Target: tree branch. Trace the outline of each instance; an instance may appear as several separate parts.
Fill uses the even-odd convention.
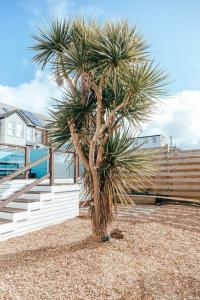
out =
[[[104,148],[103,150],[103,145],[101,145],[103,144],[99,145],[97,155],[96,164],[96,168],[99,168],[101,165],[103,158]]]
[[[102,135],[105,129],[109,127],[109,126],[113,121],[115,114],[121,109],[125,107],[128,103],[130,99],[130,95],[128,98],[121,103],[114,109],[113,109],[108,117],[107,121],[102,125],[99,131],[98,136],[94,135],[93,139],[94,141],[95,142],[96,142],[98,138]]]
[[[122,114],[121,116],[117,118],[117,119],[113,125],[109,130],[109,134],[110,134],[115,130],[120,127],[120,124],[118,124],[123,118],[124,117]]]
[[[101,120],[102,114],[101,116],[102,110],[102,89],[101,84],[98,88],[95,82],[92,83],[92,87],[94,90],[95,94],[97,98],[97,107],[96,124],[96,130],[95,135],[96,135],[101,127]]]
[[[75,125],[73,121],[68,121],[68,123],[70,130],[71,136],[76,150],[80,158],[83,163],[86,170],[89,171],[89,165],[88,161],[85,156],[82,150],[82,148],[79,140],[75,130]]]
[[[102,125],[102,90],[103,80],[104,80],[102,75],[102,77],[98,88],[95,82],[93,82],[92,86],[96,95],[97,99],[97,106],[96,125],[96,130],[93,138],[91,142],[93,145],[90,146],[91,158],[92,160],[93,158],[93,164],[92,168],[97,168],[101,165],[103,152],[102,145],[99,145],[98,148],[97,154],[96,163],[94,162],[95,146],[98,140],[99,139],[94,137],[97,137],[99,135],[99,131]]]

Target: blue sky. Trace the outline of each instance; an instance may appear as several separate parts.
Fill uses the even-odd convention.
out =
[[[170,98],[163,100],[164,104],[152,121],[144,126],[145,133],[152,134],[163,133],[168,137],[172,134],[178,145],[186,147],[200,147],[200,123],[198,113],[200,106],[200,0],[122,0],[103,0],[99,1],[79,0],[7,0],[0,3],[0,101],[21,106],[41,112],[44,112],[49,103],[49,97],[58,95],[57,89],[49,79],[48,74],[39,70],[31,61],[32,53],[28,48],[32,45],[31,35],[37,32],[37,28],[47,23],[53,17],[71,17],[81,15],[90,18],[95,17],[101,22],[123,18],[127,18],[132,25],[136,24],[138,28],[143,34],[145,38],[151,45],[152,56],[168,71],[172,83],[168,86]]]
[[[200,26],[200,0],[170,0],[166,1],[162,0],[128,0],[118,1],[114,0],[88,1],[85,0],[79,1],[31,0],[7,0],[0,3],[0,66],[0,83],[6,85],[17,85],[33,78],[35,70],[35,66],[31,62],[31,53],[28,49],[32,42],[30,35],[36,32],[37,26],[46,23],[51,16],[55,14],[52,7],[56,7],[56,2],[60,4],[61,10],[63,6],[62,16],[68,16],[80,14],[90,17],[95,16],[101,21],[107,20],[113,18],[127,18],[131,24],[136,24],[145,37],[151,44],[152,55],[160,62],[162,66],[168,70],[172,82],[169,87],[169,94],[187,89],[200,89],[200,36],[199,32]]]

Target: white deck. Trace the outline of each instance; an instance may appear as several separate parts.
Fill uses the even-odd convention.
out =
[[[28,185],[36,180],[37,179],[13,179],[15,180],[11,180],[2,184],[0,184],[0,200],[9,197],[9,196],[17,191],[18,191],[27,185]],[[55,184],[64,184],[64,185],[73,183],[73,179],[56,179],[55,182]],[[49,179],[45,180],[39,185],[47,185],[49,184],[49,180],[47,180]],[[39,190],[37,186],[36,188],[33,188],[33,190]],[[50,190],[50,187],[47,187],[46,190]],[[58,188],[57,188],[58,190],[60,189]]]
[[[0,241],[1,241],[20,235],[57,223],[63,222],[64,220],[73,218],[79,215],[79,204],[80,184],[74,184],[68,180],[56,180],[56,185],[52,186],[44,185],[49,183],[46,179],[42,184],[35,187],[30,191],[22,196],[17,200],[10,203],[6,206],[7,211],[0,211],[0,218],[9,222],[4,224],[0,224]],[[30,179],[26,180],[22,179],[17,179],[1,185],[0,194],[2,200],[21,188],[34,181],[34,179]]]

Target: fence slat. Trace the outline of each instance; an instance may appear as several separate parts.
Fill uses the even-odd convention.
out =
[[[179,150],[169,149],[165,148],[157,149],[152,156],[152,160],[155,173],[152,177],[152,184],[145,183],[145,190],[147,190],[149,194],[156,195],[160,195],[180,197],[185,198],[192,199],[200,199],[200,149],[190,150]]]

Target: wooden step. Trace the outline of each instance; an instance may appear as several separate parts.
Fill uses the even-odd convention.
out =
[[[47,191],[30,191],[26,192],[26,194],[46,194],[50,192]]]
[[[27,211],[24,209],[13,208],[7,207],[5,207],[1,209],[0,212],[16,213],[19,213]]]
[[[80,190],[80,185],[78,184],[67,183],[63,184],[57,184],[57,183],[52,186],[43,184],[38,185],[30,190],[30,193],[35,192],[41,193],[48,192],[53,192],[57,193],[62,192],[69,192],[74,191],[74,187],[75,188],[78,190]]]
[[[20,199],[33,200],[44,201],[48,201],[52,200],[53,194],[51,192],[43,191],[29,191],[24,194],[20,196]]]
[[[0,237],[1,239],[3,235],[9,233],[11,233],[13,230],[13,223],[11,219],[3,217],[1,217],[0,220]]]
[[[0,225],[7,224],[7,223],[11,223],[13,221],[6,219],[0,218]]]
[[[41,208],[41,204],[40,200],[30,199],[26,199],[20,198],[18,199],[17,199],[8,204],[6,207],[20,209],[29,210],[27,211],[39,210]]]
[[[28,218],[28,211],[25,209],[9,207],[5,207],[0,210],[0,218],[7,219],[14,221],[18,221],[25,220]]]
[[[31,203],[38,202],[36,200],[32,199],[22,199],[20,198],[15,200],[12,202],[26,203]]]

